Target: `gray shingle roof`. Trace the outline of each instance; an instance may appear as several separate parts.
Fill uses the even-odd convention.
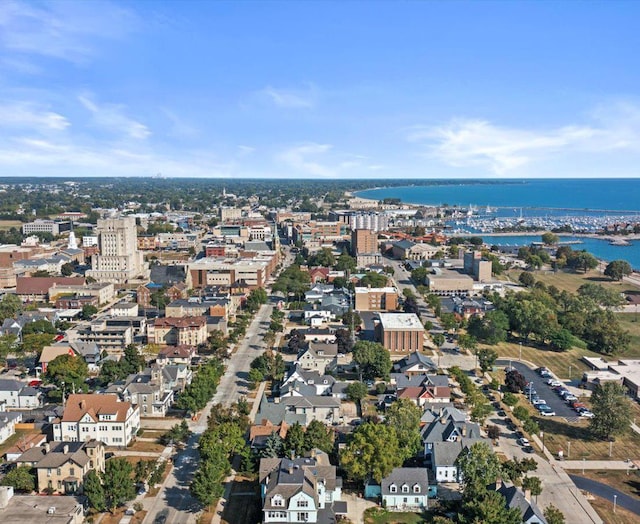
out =
[[[382,479],[381,484],[381,495],[391,495],[390,485],[396,485],[398,490],[395,494],[400,494],[402,485],[407,485],[409,489],[409,493],[414,494],[413,488],[416,484],[420,487],[419,493],[423,495],[428,493],[428,474],[426,468],[415,467],[417,468],[394,468],[390,475]]]

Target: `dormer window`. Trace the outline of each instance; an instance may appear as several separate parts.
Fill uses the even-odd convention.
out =
[[[284,507],[284,500],[281,495],[277,495],[272,498],[272,506],[277,507]]]
[[[397,486],[394,484],[393,483],[390,487],[390,493],[397,493]]]
[[[406,484],[402,486],[402,493],[408,493],[409,491],[409,486],[407,486]]]
[[[416,484],[413,487],[413,493],[420,493],[420,485]]]

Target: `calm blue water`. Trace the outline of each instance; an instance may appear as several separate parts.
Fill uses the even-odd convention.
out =
[[[374,199],[399,198],[405,203],[437,205],[441,204],[458,205],[465,207],[470,205],[509,208],[573,209],[578,210],[608,210],[640,212],[640,179],[611,179],[563,180],[533,179],[535,180],[491,181],[450,183],[426,186],[411,186],[375,189],[357,192],[358,197]]]
[[[620,259],[628,261],[634,269],[640,269],[640,241],[631,241],[631,246],[613,246],[608,244],[608,241],[599,239],[567,236],[562,236],[559,241],[580,241],[580,244],[570,244],[570,247],[575,250],[586,250],[594,255],[598,258],[605,260],[616,260]],[[476,235],[481,236],[484,242],[490,245],[528,245],[534,242],[541,242],[540,235],[503,236],[496,236],[481,234]]]
[[[357,192],[357,196],[370,199],[398,198],[406,203],[430,205],[446,204],[466,207],[473,205],[480,208],[488,206],[498,209],[497,216],[517,216],[522,211],[522,216],[560,216],[572,214],[593,215],[637,214],[640,222],[640,179],[537,180],[528,180],[446,183],[427,186],[411,186],[375,189]],[[582,244],[572,245],[572,249],[585,249],[603,260],[623,259],[628,261],[634,269],[640,269],[640,241],[632,241],[632,246],[610,246],[608,241],[588,238],[562,237],[562,240],[582,240]],[[540,241],[540,237],[527,235],[504,237],[478,234],[489,244],[528,244],[534,241]]]

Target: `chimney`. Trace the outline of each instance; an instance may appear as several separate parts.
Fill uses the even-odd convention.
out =
[[[317,452],[316,448],[313,448],[311,451],[311,458],[315,459],[317,455]]]
[[[442,424],[446,424],[447,420],[446,417],[442,416],[444,417],[441,417],[440,421]]]
[[[466,426],[463,426],[461,429],[461,431],[462,437],[466,437],[467,433],[467,429]]]
[[[288,473],[289,475],[293,475],[294,467],[293,462],[289,462],[288,467]]]
[[[68,444],[65,444],[63,447],[63,454],[65,454],[65,455],[69,453],[69,448]]]
[[[502,485],[502,479],[503,478],[499,477],[496,479],[495,486],[496,491],[498,491],[501,489]]]
[[[529,489],[525,489],[524,492],[524,497],[526,501],[530,503],[531,501],[531,490]]]

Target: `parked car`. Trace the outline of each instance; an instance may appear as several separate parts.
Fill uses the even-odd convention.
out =
[[[518,439],[517,443],[522,446],[529,446],[530,444],[529,440],[527,438],[523,437],[522,437]]]
[[[544,416],[555,416],[556,414],[554,410],[545,404],[540,404],[542,405],[537,405],[536,407],[540,413]]]
[[[517,427],[512,420],[508,419],[506,423],[507,428],[511,431],[515,431]]]
[[[530,454],[535,452],[534,448],[529,445],[530,446],[525,446],[522,448],[525,453],[530,453]]]
[[[545,400],[540,398],[536,398],[535,400],[532,400],[532,404],[535,406],[542,405],[546,405],[546,401]]]
[[[499,410],[497,413],[498,416],[501,417],[506,417],[506,412],[503,410]]]
[[[547,384],[553,387],[560,386],[562,386],[562,382],[556,379],[550,378],[547,382]]]
[[[588,410],[583,410],[579,412],[579,416],[581,417],[592,418],[595,416],[594,413]]]
[[[577,398],[576,396],[572,394],[567,394],[569,395],[565,395],[564,398],[565,402],[569,403],[577,400]]]

